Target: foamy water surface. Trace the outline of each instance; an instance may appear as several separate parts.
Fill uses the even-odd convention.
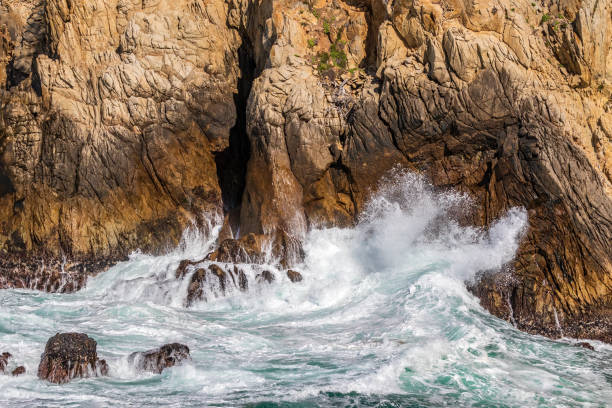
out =
[[[28,372],[21,377],[0,376],[0,405],[13,407],[66,406],[118,407],[157,406],[359,406],[604,407],[612,402],[612,347],[593,341],[596,352],[573,346],[571,339],[554,340],[522,333],[506,322],[487,314],[464,286],[479,271],[496,271],[512,260],[528,222],[524,209],[512,209],[486,231],[458,226],[456,216],[470,207],[469,199],[461,194],[435,191],[420,177],[399,172],[385,182],[355,228],[312,230],[306,238],[304,263],[298,267],[305,279],[296,285],[271,266],[278,279],[270,285],[252,285],[248,293],[236,291],[188,309],[184,306],[187,280],[176,280],[173,273],[182,258],[200,259],[213,248],[218,227],[211,226],[209,234],[186,232],[181,246],[165,256],[136,255],[89,281],[86,289],[74,294],[51,294],[21,290],[0,290],[0,351],[10,351]],[[99,357],[107,360],[111,369],[109,377],[81,379],[59,387],[36,379],[36,371],[46,340],[57,332],[82,331],[97,340]],[[130,352],[153,348],[168,342],[179,342],[190,346],[193,362],[166,370],[160,375],[137,372],[126,362]],[[256,267],[243,265],[252,282]]]

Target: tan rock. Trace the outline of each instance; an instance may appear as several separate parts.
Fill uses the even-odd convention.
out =
[[[66,255],[75,272],[74,290],[89,272],[88,262],[103,260],[99,271],[136,248],[154,252],[174,244],[187,224],[211,213],[224,220],[223,238],[207,262],[264,262],[261,255],[269,252],[284,270],[301,259],[301,242],[310,227],[352,225],[381,177],[397,165],[427,174],[434,184],[470,192],[478,206],[468,222],[485,227],[514,205],[528,209],[530,227],[518,253],[510,280],[487,277],[471,287],[490,311],[517,324],[522,329],[556,336],[556,316],[566,334],[609,340],[612,278],[612,102],[612,26],[609,3],[595,0],[552,1],[535,7],[527,0],[396,0],[321,0],[305,2],[255,0],[169,1],[96,0],[0,1],[0,247],[7,256],[0,271],[2,286],[27,287],[41,274],[51,277],[39,289],[56,290],[53,270],[25,268],[40,258],[57,268],[59,257]],[[199,263],[184,263],[177,278],[192,272],[192,300],[202,298],[207,284],[238,281],[241,275],[231,267],[195,270]]]

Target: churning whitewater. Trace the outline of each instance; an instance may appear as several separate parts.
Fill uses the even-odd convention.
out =
[[[511,261],[528,224],[525,210],[513,209],[486,230],[461,226],[456,220],[471,207],[469,197],[458,193],[436,191],[421,176],[399,172],[385,181],[362,215],[360,222],[352,229],[319,229],[310,231],[305,240],[305,259],[298,268],[305,280],[295,284],[270,265],[278,278],[270,285],[255,285],[247,292],[233,291],[224,297],[209,293],[208,301],[184,308],[188,279],[177,280],[174,273],[181,259],[202,259],[214,246],[219,227],[212,224],[207,233],[186,232],[180,247],[164,256],[133,254],[129,260],[88,281],[86,289],[73,294],[51,294],[22,290],[0,291],[0,351],[9,351],[24,363],[28,374],[18,377],[0,375],[0,401],[3,406],[35,407],[42,406],[235,406],[260,403],[267,406],[472,406],[545,407],[605,406],[612,401],[612,347],[595,341],[596,352],[573,346],[570,338],[557,341],[520,332],[508,323],[486,313],[464,285],[479,272],[498,271]],[[110,376],[77,380],[59,387],[37,379],[36,371],[46,340],[57,332],[84,332],[98,341],[98,355],[110,364]],[[180,342],[191,347],[192,362],[165,370],[161,375],[138,372],[129,365],[127,356],[134,351],[154,348],[168,342]],[[243,265],[251,281],[256,268]]]

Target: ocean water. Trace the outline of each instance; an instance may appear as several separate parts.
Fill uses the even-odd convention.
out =
[[[378,195],[372,199],[357,226],[350,229],[314,229],[305,238],[305,260],[298,268],[305,280],[295,284],[273,267],[277,280],[271,284],[252,285],[247,293],[235,291],[222,298],[212,288],[207,302],[184,308],[188,280],[176,281],[173,273],[182,258],[200,259],[213,247],[218,229],[213,222],[207,233],[187,230],[180,247],[161,257],[139,254],[88,281],[87,288],[75,294],[50,294],[25,290],[0,290],[0,351],[10,351],[15,357],[14,363],[24,364],[28,372],[19,378],[0,374],[0,407],[145,407],[254,406],[268,407],[365,406],[390,407],[601,407],[612,406],[612,347],[592,340],[595,352],[575,346],[572,339],[553,340],[520,332],[509,323],[489,315],[464,286],[479,271],[497,271],[511,261],[528,223],[525,211],[516,207],[486,230],[458,226],[457,216],[471,207],[469,198],[458,193],[436,191],[421,177],[408,173],[396,173],[384,182]],[[54,385],[38,380],[35,373],[47,339],[57,332],[82,331],[98,341],[98,355],[110,364],[110,376],[77,380],[65,385]],[[130,352],[150,349],[169,342],[182,342],[191,348],[192,362],[166,370],[160,375],[138,372],[126,362]],[[257,267],[243,265],[252,282]]]

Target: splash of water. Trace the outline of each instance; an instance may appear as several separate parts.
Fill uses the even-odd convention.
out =
[[[519,332],[511,325],[487,314],[463,284],[480,271],[496,271],[512,260],[527,222],[525,210],[513,209],[486,230],[463,226],[457,221],[470,207],[469,198],[456,192],[439,192],[418,175],[398,172],[384,182],[378,195],[371,200],[355,229],[334,228],[309,231],[305,241],[305,260],[298,267],[305,279],[295,285],[271,265],[265,266],[279,277],[271,284],[252,286],[248,292],[233,291],[224,296],[208,296],[208,301],[185,309],[186,280],[177,280],[173,273],[181,259],[200,259],[214,247],[219,227],[211,223],[210,233],[186,232],[181,246],[164,256],[132,255],[130,260],[89,281],[86,289],[75,294],[61,295],[18,290],[0,292],[0,351],[8,350],[24,363],[29,374],[21,377],[0,376],[0,401],[9,406],[64,406],[68,404],[99,406],[191,406],[214,405],[230,406],[264,402],[313,406],[346,405],[389,406],[604,406],[611,398],[610,346],[596,342],[597,353],[565,343]],[[99,357],[107,359],[111,370],[109,377],[84,379],[57,388],[36,380],[35,371],[47,338],[59,331],[83,331],[97,340]],[[154,375],[136,371],[126,358],[131,352],[148,349],[170,342],[186,343],[192,351],[192,363]],[[240,265],[252,280],[260,265]]]

